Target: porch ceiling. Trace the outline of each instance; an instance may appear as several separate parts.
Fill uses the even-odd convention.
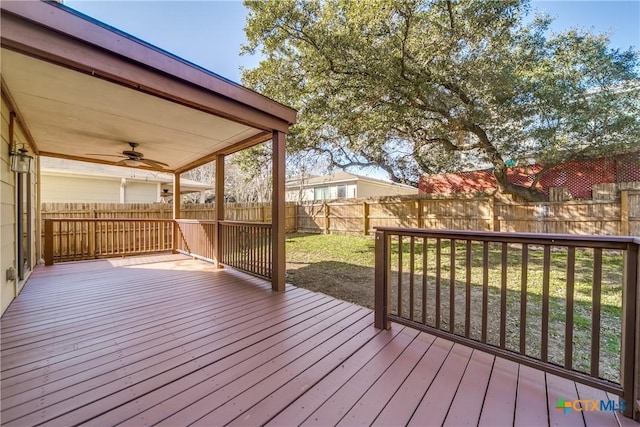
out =
[[[211,160],[216,153],[229,153],[270,139],[273,130],[285,131],[295,119],[295,111],[288,108],[103,24],[80,15],[65,7],[39,2],[8,2],[2,2],[2,77],[3,95],[7,97],[31,136],[33,148],[41,155],[112,164],[122,160],[115,156],[130,148],[128,142],[139,143],[137,150],[146,158],[169,164],[165,171],[180,172]]]

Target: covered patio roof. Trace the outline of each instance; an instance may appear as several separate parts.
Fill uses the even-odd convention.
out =
[[[44,156],[58,157],[112,165],[122,159],[114,157],[129,149],[128,142],[139,143],[137,151],[144,153],[144,157],[168,164],[164,171],[179,173],[213,160],[220,154],[228,154],[271,139],[274,132],[286,133],[297,117],[294,110],[124,33],[57,3],[3,1],[1,21],[2,69],[2,94],[16,112],[17,118],[30,133],[27,137],[34,153]],[[142,169],[155,169],[147,165],[137,164]]]

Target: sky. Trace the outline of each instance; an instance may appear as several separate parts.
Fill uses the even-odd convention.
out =
[[[158,0],[136,1],[114,1],[65,0],[64,4],[81,12],[207,69],[235,82],[240,82],[240,67],[252,68],[258,65],[260,58],[256,56],[239,55],[241,45],[246,42],[244,29],[247,11],[241,1],[162,1]],[[611,37],[611,47],[625,50],[633,46],[635,50],[640,49],[640,0],[602,0],[598,1],[582,0],[538,0],[531,3],[533,9],[543,11],[556,18],[551,29],[557,32],[570,28],[577,28],[609,33]]]

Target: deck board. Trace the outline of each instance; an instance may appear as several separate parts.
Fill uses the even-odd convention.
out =
[[[188,425],[380,425],[506,425],[535,422],[557,425],[638,425],[609,413],[575,413],[566,416],[553,408],[558,398],[607,398],[606,393],[515,364],[426,333],[394,324],[390,331],[375,330],[371,310],[288,285],[285,293],[274,293],[266,281],[229,270],[216,270],[212,265],[178,255],[164,255],[60,264],[36,269],[23,291],[1,318],[1,416],[3,425]]]

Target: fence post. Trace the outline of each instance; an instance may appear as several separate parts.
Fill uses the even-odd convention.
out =
[[[390,276],[389,271],[389,261],[388,257],[389,245],[389,236],[384,232],[380,231],[376,231],[375,236],[375,301],[374,324],[376,328],[389,330],[391,326],[388,317],[388,306],[390,298],[390,290],[388,280]]]
[[[329,205],[325,202],[323,202],[324,208],[324,220],[325,218],[324,225],[324,234],[329,234],[330,230],[329,217],[329,209],[330,211]]]
[[[622,190],[620,193],[621,197],[620,198],[620,235],[625,236],[629,235],[629,195],[627,190]]]
[[[626,404],[625,416],[633,418],[635,414],[635,408],[640,397],[637,395],[640,379],[637,378],[640,361],[638,361],[638,348],[640,344],[636,342],[638,334],[638,295],[638,281],[639,243],[632,243],[627,246],[624,256],[624,266],[622,310],[622,329],[621,368],[621,383],[623,390],[623,398]]]
[[[49,219],[45,219],[44,234],[44,258],[46,267],[54,264],[53,247],[53,220]]]
[[[424,200],[420,199],[416,201],[416,207],[417,211],[416,213],[417,221],[417,225],[416,223],[417,228],[424,228],[423,211],[423,201]]]
[[[489,210],[488,227],[489,231],[499,231],[496,229],[495,218],[495,196],[490,196],[488,200],[488,212]]]
[[[362,203],[363,209],[363,235],[366,236],[369,234],[370,223],[369,220],[369,205],[366,201]]]

